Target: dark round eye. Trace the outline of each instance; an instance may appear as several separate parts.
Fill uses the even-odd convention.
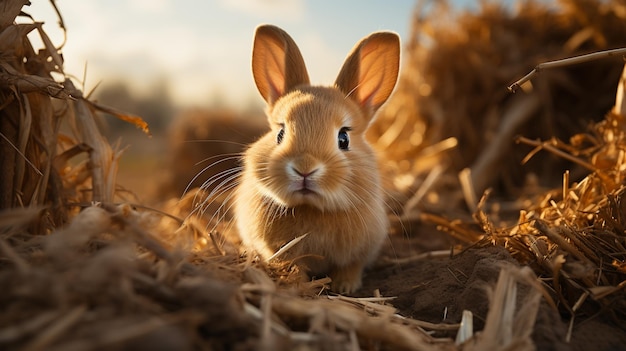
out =
[[[282,142],[284,135],[284,128],[281,128],[276,137],[276,141],[278,145],[279,144]]]
[[[338,134],[338,145],[339,149],[344,150],[349,150],[349,137],[348,132],[350,129],[346,127],[343,128],[342,127]]]

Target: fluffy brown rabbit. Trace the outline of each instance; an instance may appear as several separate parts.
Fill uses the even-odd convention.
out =
[[[293,259],[312,276],[331,276],[331,290],[341,293],[351,293],[361,286],[363,268],[375,258],[387,234],[388,223],[376,158],[364,135],[376,111],[388,98],[395,86],[399,67],[399,36],[390,32],[376,32],[361,40],[348,56],[333,87],[311,86],[303,58],[293,39],[279,27],[263,25],[256,29],[252,59],[253,74],[257,88],[267,103],[267,115],[272,130],[250,146],[243,156],[244,170],[235,195],[235,213],[237,228],[244,245],[255,250],[265,259],[271,257],[281,246],[305,234],[304,238],[285,252],[286,258]]]

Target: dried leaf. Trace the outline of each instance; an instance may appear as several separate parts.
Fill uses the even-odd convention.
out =
[[[2,29],[13,24],[16,18],[22,9],[25,5],[29,4],[29,0],[5,0],[0,2],[0,29]]]
[[[111,107],[106,106],[90,101],[88,102],[98,110],[112,115],[118,118],[123,121],[133,124],[136,127],[142,130],[146,135],[151,136],[148,125],[141,117],[120,111]]]

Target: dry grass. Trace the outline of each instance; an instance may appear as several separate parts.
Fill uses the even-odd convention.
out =
[[[455,19],[446,8],[436,7],[435,13],[415,15],[415,37],[409,44],[410,55],[395,102],[389,104],[381,121],[392,126],[374,131],[379,146],[398,145],[388,149],[390,190],[417,196],[404,204],[404,218],[420,217],[435,221],[460,239],[480,245],[504,245],[527,268],[504,267],[491,298],[491,308],[482,333],[475,334],[467,317],[462,325],[429,323],[399,315],[389,297],[351,298],[327,293],[328,278],[304,282],[297,267],[284,262],[263,263],[243,254],[224,237],[226,226],[206,234],[203,218],[183,220],[194,206],[193,192],[163,212],[123,202],[115,183],[120,148],[105,141],[94,123],[97,110],[111,113],[148,131],[140,119],[91,102],[63,72],[62,57],[37,23],[13,24],[25,1],[4,1],[0,13],[0,158],[3,167],[0,200],[0,293],[0,349],[56,350],[123,349],[358,349],[453,350],[468,349],[533,350],[531,335],[541,296],[571,311],[572,316],[585,309],[609,308],[618,320],[624,320],[625,246],[623,201],[626,140],[622,109],[617,109],[585,133],[576,135],[567,144],[551,133],[540,143],[524,128],[547,102],[572,102],[550,90],[553,84],[580,93],[580,86],[571,83],[581,71],[546,73],[539,77],[553,83],[538,83],[533,93],[510,96],[505,90],[507,84],[537,64],[537,59],[610,45],[615,28],[625,28],[616,7],[587,8],[584,2],[564,1],[555,13],[529,2],[514,16],[488,4],[477,14],[460,17],[457,25],[442,32],[436,23],[443,15]],[[472,167],[487,154],[504,143],[496,134],[498,117],[504,116],[502,128],[532,137],[521,141],[552,153],[557,149],[593,169],[578,181],[565,180],[559,190],[541,193],[541,199],[527,206],[516,224],[502,229],[484,202],[467,201],[476,208],[474,224],[450,220],[437,213],[425,213],[423,201],[432,200],[433,190],[449,189],[438,198],[459,201],[467,197],[453,180],[460,169],[469,166],[474,170],[468,183],[479,192],[519,166],[504,162]],[[599,87],[568,110],[554,104],[549,110],[556,114],[594,110],[582,108],[585,102],[605,99],[605,90]],[[36,29],[47,47],[36,53],[25,35]],[[585,75],[596,78],[615,69],[604,64],[585,67]],[[417,185],[432,164],[441,164],[449,153],[455,154],[447,165],[436,169],[422,188]],[[463,329],[458,341],[431,336],[433,331]],[[517,288],[523,285],[532,287],[523,302],[518,302]],[[583,22],[598,30],[587,35],[575,26]],[[417,38],[417,33],[431,33],[429,44]],[[481,186],[475,179],[477,167],[485,177]],[[564,121],[552,116],[553,128]],[[524,53],[534,47],[534,56]],[[566,134],[577,126],[562,130]]]
[[[579,132],[593,120],[599,121],[612,106],[616,86],[623,63],[619,57],[542,71],[526,93],[512,94],[506,88],[540,63],[606,49],[626,46],[626,25],[623,1],[600,1],[562,0],[552,7],[533,1],[518,1],[511,10],[494,1],[483,1],[477,13],[457,13],[444,2],[419,1],[412,19],[412,36],[405,40],[406,54],[398,88],[379,116],[371,135],[385,155],[386,164],[392,174],[405,175],[394,186],[402,193],[413,193],[435,164],[449,170],[441,177],[441,184],[435,186],[439,192],[445,192],[450,182],[455,182],[452,192],[456,192],[457,174],[464,168],[471,169],[471,180],[479,197],[486,188],[492,188],[499,194],[518,195],[529,174],[534,173],[544,186],[555,186],[554,175],[573,165],[556,157],[550,162],[537,159],[524,166],[519,163],[527,151],[525,147],[516,147],[513,141],[516,135],[545,140],[554,137],[564,140]],[[442,152],[436,147],[442,143],[450,144],[449,138],[455,138],[457,147]],[[573,177],[585,176],[579,168],[571,169]],[[458,203],[464,200],[453,197],[447,203]]]
[[[626,117],[611,111],[604,120],[593,126],[589,132],[573,136],[569,144],[554,139],[544,142],[521,140],[536,147],[533,154],[541,149],[556,153],[563,153],[577,159],[593,171],[580,181],[570,183],[568,173],[564,174],[562,187],[547,193],[534,205],[520,212],[517,224],[511,227],[497,228],[482,211],[476,217],[487,233],[479,244],[484,245],[498,244],[507,247],[520,262],[531,265],[543,277],[548,278],[550,289],[563,308],[570,313],[572,321],[581,309],[585,310],[582,315],[589,315],[604,309],[611,310],[618,324],[624,323],[626,312],[625,294],[626,280],[626,239],[624,223],[624,196],[626,192],[626,161],[623,154],[626,149]]]
[[[403,217],[435,223],[455,237],[469,244],[505,246],[522,264],[530,265],[543,280],[552,297],[573,325],[575,318],[587,318],[603,311],[611,315],[616,326],[625,327],[626,247],[624,215],[626,128],[623,93],[625,77],[618,83],[622,71],[626,29],[624,2],[562,0],[553,8],[530,1],[518,3],[510,12],[493,2],[484,2],[479,13],[457,16],[444,4],[418,6],[413,23],[413,35],[408,44],[409,57],[397,93],[385,110],[372,136],[385,151],[387,171],[395,177],[394,191],[412,198],[404,204]],[[506,87],[535,67],[541,71],[516,94],[507,93]],[[541,63],[614,48],[608,53],[546,64]],[[458,211],[458,207],[466,207],[473,216],[473,221]],[[444,144],[456,146],[433,153],[432,149]],[[511,214],[518,212],[519,219],[511,221]],[[486,190],[482,200],[476,200]]]

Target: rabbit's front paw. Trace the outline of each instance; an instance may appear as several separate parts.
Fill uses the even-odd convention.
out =
[[[359,263],[354,263],[349,265],[335,268],[330,276],[332,280],[331,285],[331,290],[340,294],[349,294],[354,292],[360,288],[362,284],[362,278],[363,264]]]

